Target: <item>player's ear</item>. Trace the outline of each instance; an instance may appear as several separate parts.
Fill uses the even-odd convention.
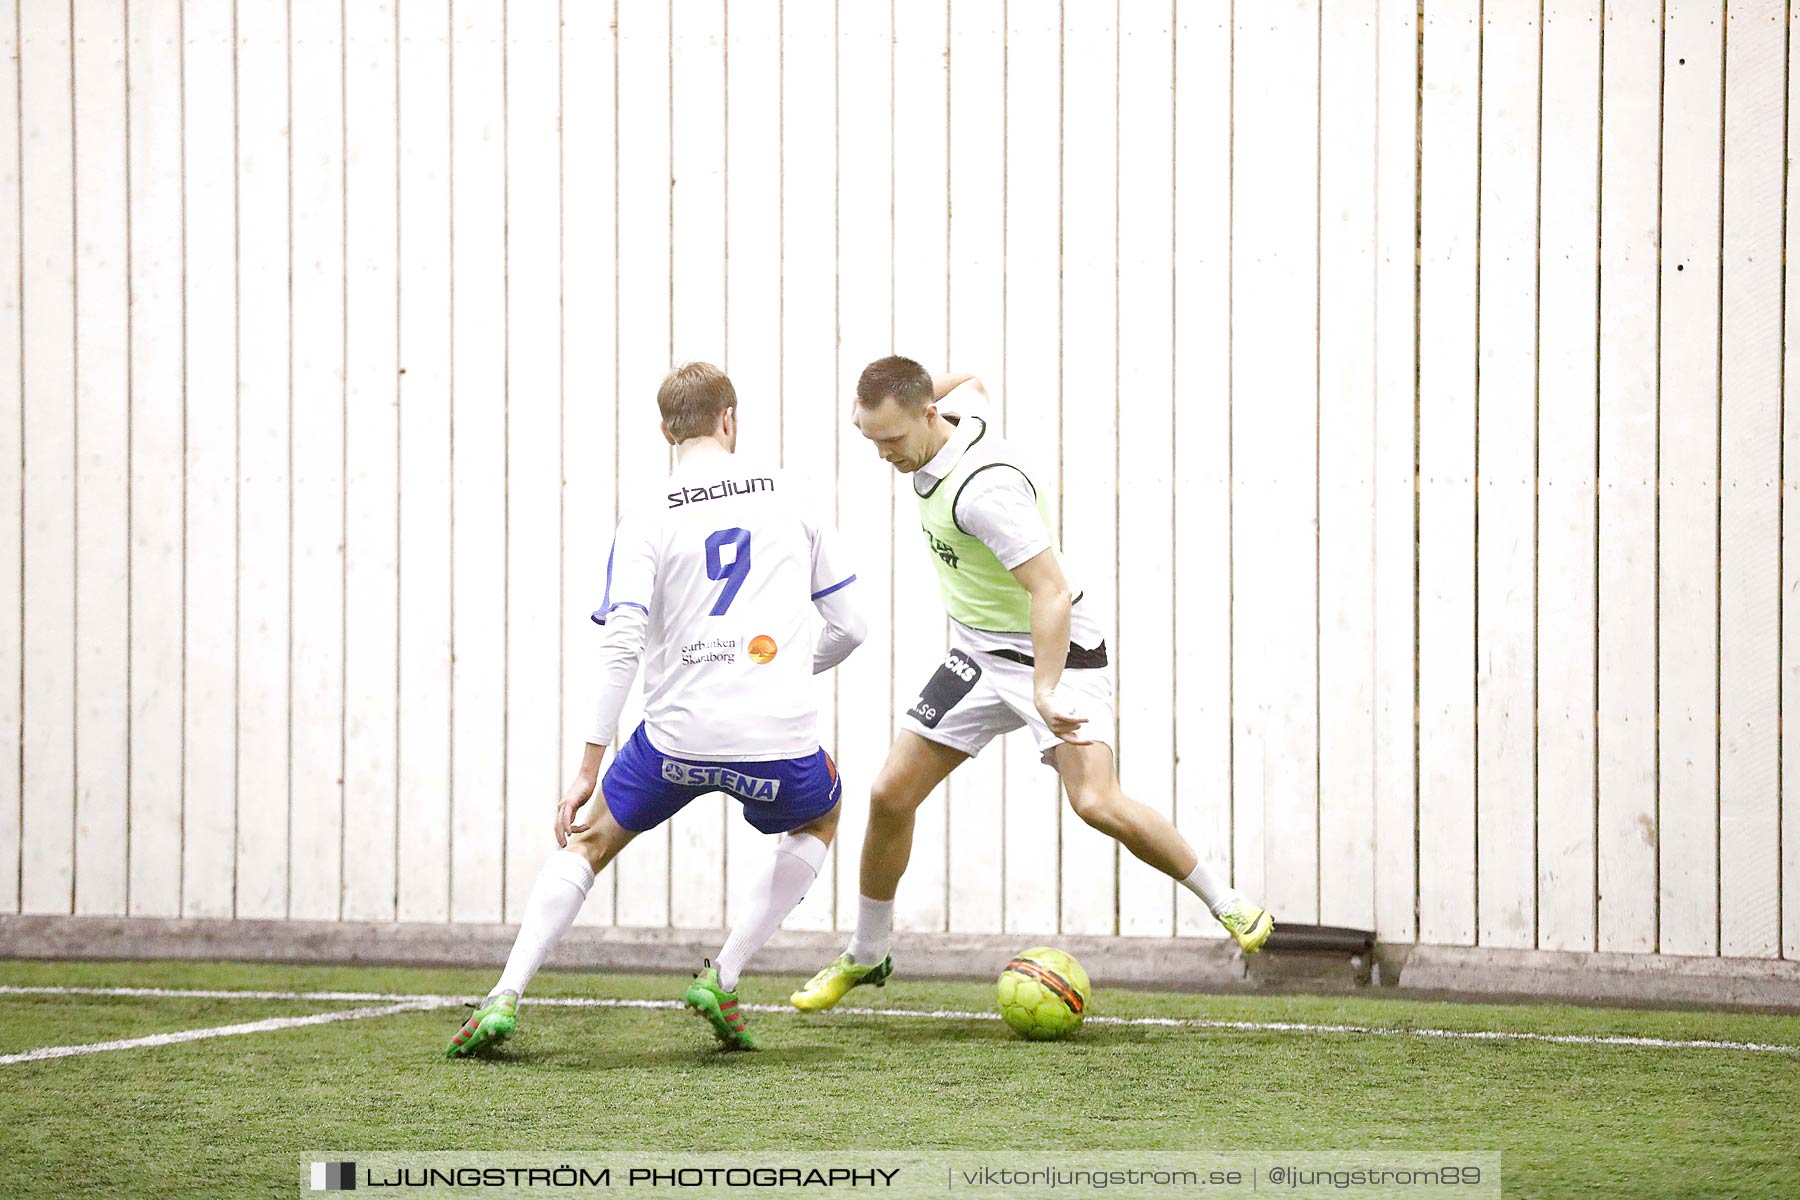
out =
[[[671,433],[666,422],[658,423],[661,431],[668,444],[672,446],[678,443]]]
[[[721,432],[731,443],[735,444],[738,428],[735,406],[728,406],[722,410],[721,419]]]

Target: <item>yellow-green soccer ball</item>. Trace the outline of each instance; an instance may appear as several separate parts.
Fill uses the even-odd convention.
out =
[[[1009,1027],[1030,1040],[1051,1040],[1067,1036],[1080,1026],[1088,1009],[1091,990],[1087,973],[1070,954],[1048,947],[1038,947],[1024,951],[1009,962],[997,981],[997,995],[1000,1013]]]

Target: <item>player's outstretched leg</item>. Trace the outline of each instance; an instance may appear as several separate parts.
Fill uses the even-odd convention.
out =
[[[1166,817],[1124,794],[1113,770],[1112,750],[1101,742],[1083,746],[1064,744],[1055,748],[1055,762],[1074,810],[1086,823],[1119,841],[1141,861],[1169,875],[1200,897],[1245,953],[1256,953],[1266,943],[1275,926],[1271,915],[1201,863],[1195,851]]]
[[[533,886],[521,926],[500,979],[473,1016],[463,1024],[444,1049],[447,1058],[465,1057],[481,1049],[494,1047],[516,1030],[519,999],[552,947],[572,925],[598,873],[635,834],[620,827],[601,802],[588,830],[548,857]]]
[[[840,809],[835,803],[828,813],[785,834],[777,844],[768,869],[752,896],[749,909],[730,931],[715,968],[709,962],[684,993],[684,1001],[693,1012],[707,1020],[725,1049],[756,1049],[744,1026],[743,1014],[737,1006],[737,988],[742,969],[804,897],[828,853]]]
[[[904,729],[898,736],[871,790],[869,818],[861,858],[857,928],[845,952],[819,971],[789,998],[794,1006],[804,1011],[820,1011],[834,1007],[851,988],[866,985],[883,986],[894,970],[891,951],[893,900],[910,855],[916,809],[942,780],[968,755]]]

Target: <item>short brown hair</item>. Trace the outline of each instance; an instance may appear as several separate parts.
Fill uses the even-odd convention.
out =
[[[934,391],[931,375],[920,363],[905,357],[896,355],[876,360],[865,368],[858,382],[856,393],[859,404],[866,408],[877,408],[890,394],[903,407],[915,413],[921,411],[934,400]]]
[[[696,361],[680,365],[665,376],[658,390],[657,399],[663,422],[676,442],[715,433],[722,413],[737,406],[735,388],[725,373],[711,364]]]

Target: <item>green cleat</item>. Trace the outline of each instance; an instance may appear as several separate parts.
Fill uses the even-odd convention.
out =
[[[747,1022],[740,1008],[736,991],[727,991],[720,986],[717,970],[708,961],[701,972],[697,973],[684,994],[684,1002],[690,1010],[708,1022],[724,1050],[754,1050],[758,1047],[747,1029]]]
[[[1274,930],[1274,923],[1268,911],[1247,901],[1235,902],[1214,915],[1237,942],[1245,954],[1253,954],[1260,950]]]
[[[519,995],[511,991],[503,991],[488,997],[459,1030],[446,1047],[445,1056],[449,1058],[468,1056],[480,1050],[495,1046],[516,1030]]]
[[[891,953],[879,963],[868,966],[858,966],[846,952],[816,974],[790,997],[790,1004],[804,1011],[822,1011],[834,1007],[850,989],[862,985],[884,986],[893,971],[893,961]]]

